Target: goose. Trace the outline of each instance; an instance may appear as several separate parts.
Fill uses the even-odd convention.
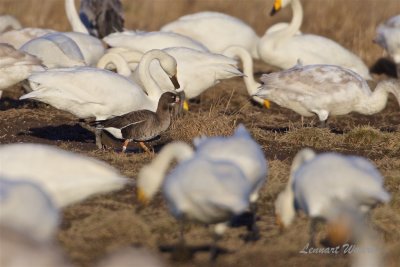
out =
[[[259,38],[253,29],[249,25],[238,19],[229,15],[217,12],[199,12],[197,13],[183,16],[178,19],[163,26],[159,31],[178,33],[190,37],[206,46],[211,52],[217,53],[221,53],[228,47],[234,45],[244,47],[252,56],[254,58],[258,59],[259,57],[257,49]]]
[[[122,152],[125,152],[129,142],[133,141],[138,142],[143,149],[150,154],[150,151],[144,143],[155,138],[168,129],[171,122],[171,116],[170,111],[172,106],[179,102],[179,98],[172,92],[166,92],[161,95],[156,112],[154,112],[147,110],[140,110],[131,112],[126,114],[101,121],[96,121],[95,123],[98,127],[111,133],[116,138],[125,140],[123,145]]]
[[[228,221],[235,215],[241,214],[248,208],[249,204],[250,187],[245,176],[239,167],[231,162],[222,160],[214,160],[195,154],[192,148],[184,142],[174,142],[164,146],[157,156],[152,162],[141,169],[138,176],[137,185],[137,195],[140,202],[146,203],[153,197],[161,186],[171,214],[181,223],[181,245],[184,246],[183,233],[183,225],[185,221],[189,220],[206,224],[216,224],[214,231],[215,232],[214,241],[226,230]],[[178,160],[178,164],[167,176],[166,173],[168,168],[174,159]],[[212,248],[211,255],[213,259],[215,250]]]
[[[302,23],[303,17],[303,11],[300,0],[276,0],[270,15],[272,15],[290,4],[293,12],[293,17],[289,26],[277,31],[267,32],[260,40],[258,44],[258,52],[260,57],[264,62],[282,69],[287,69],[295,65],[299,59],[306,65],[313,64],[323,64],[338,65],[353,70],[365,79],[372,80],[368,68],[359,57],[337,43],[327,38],[321,36],[310,34],[297,34]]]
[[[68,20],[74,31],[92,35],[97,37],[102,38],[114,32],[123,30],[124,22],[121,0],[82,0],[79,16],[75,6],[74,0],[65,0],[65,8]]]
[[[24,44],[31,40],[42,36],[46,34],[55,32],[54,30],[48,29],[35,28],[31,28],[27,27],[29,28],[24,28],[16,30],[11,30],[0,34],[0,43],[6,43],[11,45],[17,49],[21,48]]]
[[[22,28],[21,24],[20,23],[14,16],[10,15],[0,15],[0,34],[11,30],[17,30]]]
[[[99,194],[121,189],[129,180],[124,177],[116,170],[103,162],[84,156],[62,150],[51,146],[38,144],[11,144],[0,146],[0,161],[2,164],[0,171],[0,177],[5,177],[10,180],[24,179],[36,183],[47,192],[57,208],[61,208],[83,200],[94,194]]]
[[[35,56],[40,59],[47,68],[58,68],[65,67],[86,66],[83,55],[79,47],[72,39],[65,35],[61,33],[50,33],[45,35],[38,38],[33,39],[22,46],[20,50],[24,52]]]
[[[248,51],[243,48],[239,46],[232,46],[223,51],[223,55],[233,58],[239,58],[242,63],[244,76],[243,77],[247,91],[254,101],[266,108],[270,108],[270,102],[254,95],[258,90],[261,84],[255,81],[253,71],[253,62],[251,56]]]
[[[35,72],[41,71],[45,70],[40,60],[34,56],[28,54],[17,50],[10,45],[6,44],[0,44],[0,99],[2,94],[3,90],[26,79],[30,75]]]
[[[125,31],[121,32],[113,33],[103,38],[104,42],[111,47],[118,47],[125,48],[137,51],[144,53],[150,50],[155,49],[161,49],[173,47],[184,47],[189,48],[200,51],[208,51],[208,49],[201,43],[187,36],[171,32],[165,32],[157,31],[153,32],[135,31]]]
[[[272,101],[283,107],[291,109],[301,115],[306,117],[310,116],[317,115],[323,125],[330,115],[343,115],[353,112],[369,115],[380,112],[386,105],[389,92],[395,95],[400,106],[400,82],[394,79],[384,80],[378,83],[374,91],[372,92],[366,81],[358,74],[348,69],[332,65],[309,65],[305,66],[297,65],[290,69],[269,74],[265,74],[260,78],[264,84],[255,95]]]
[[[257,238],[256,217],[256,203],[259,198],[259,191],[264,184],[266,183],[268,170],[267,163],[263,150],[257,142],[253,139],[248,131],[243,124],[239,124],[232,136],[226,137],[208,137],[196,138],[194,141],[196,151],[196,155],[200,155],[215,160],[222,160],[231,162],[239,167],[245,175],[251,187],[250,202],[250,207],[254,217],[253,220],[252,230],[253,238]]]
[[[374,41],[387,51],[394,61],[396,65],[397,73],[397,78],[400,78],[400,15],[392,17],[385,22],[379,25],[376,31],[376,36]]]
[[[339,237],[335,237],[335,233],[343,233],[342,229],[348,229],[340,221],[340,212],[343,208],[355,209],[365,213],[378,203],[387,203],[390,199],[390,195],[383,187],[383,178],[374,165],[364,158],[356,156],[346,156],[336,153],[327,152],[316,155],[314,151],[308,148],[300,151],[295,157],[292,164],[290,177],[285,189],[279,194],[275,202],[275,211],[277,218],[277,223],[282,227],[288,227],[292,222],[295,216],[296,211],[295,207],[305,212],[311,219],[311,242],[314,243],[314,231],[318,220],[324,220],[328,222],[330,231],[329,237],[339,239]]]

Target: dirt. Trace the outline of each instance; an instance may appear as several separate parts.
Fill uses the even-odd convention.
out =
[[[261,238],[254,242],[245,242],[246,227],[242,226],[229,229],[218,244],[221,252],[214,266],[349,266],[349,255],[306,255],[299,253],[308,242],[308,219],[300,214],[293,225],[282,233],[275,224],[273,202],[287,182],[290,164],[297,151],[304,147],[313,147],[317,152],[332,151],[363,156],[374,162],[385,177],[385,186],[392,196],[391,202],[387,205],[377,207],[371,214],[372,224],[384,241],[386,266],[397,266],[400,261],[400,126],[400,108],[392,95],[385,109],[380,113],[370,116],[355,114],[329,118],[328,127],[323,129],[315,127],[318,123],[317,118],[305,118],[302,125],[300,115],[274,104],[267,110],[252,103],[248,98],[242,79],[236,78],[222,82],[201,95],[198,100],[190,104],[190,112],[175,120],[168,131],[158,140],[151,144],[158,150],[165,144],[173,140],[181,140],[189,142],[198,135],[230,135],[238,123],[244,123],[263,148],[269,163],[268,181],[261,191],[257,224],[260,228]],[[63,210],[63,219],[57,237],[68,258],[78,266],[92,266],[106,255],[127,246],[143,247],[155,253],[169,266],[210,266],[208,249],[212,241],[210,228],[190,223],[186,227],[185,236],[193,256],[184,262],[172,261],[172,253],[179,236],[179,226],[174,218],[169,214],[162,196],[158,195],[148,207],[139,210],[135,195],[135,186],[130,185],[118,192],[93,197]],[[121,142],[104,137],[112,148],[108,150],[98,150],[95,145],[93,133],[89,131],[72,115],[41,103],[17,100],[24,93],[18,84],[5,93],[0,103],[0,143],[40,143],[54,145],[64,149],[94,157],[109,163],[134,181],[140,168],[151,161],[152,156],[142,152],[136,144],[131,144],[127,154],[120,154]],[[395,0],[341,1],[303,0],[306,17],[301,31],[323,35],[336,40],[361,56],[370,67],[382,59],[382,50],[371,42],[377,24],[392,15],[400,13],[400,4]],[[203,1],[183,1],[140,0],[131,2],[125,1],[127,28],[153,30],[165,23],[187,13],[209,9],[220,11],[239,17],[249,23],[261,34],[271,24],[290,19],[290,11],[284,10],[278,17],[270,18],[264,14],[272,5],[272,1],[238,1],[234,3],[227,0]],[[67,30],[68,25],[62,9],[63,1],[48,1],[36,20],[34,11],[23,18],[24,8],[39,9],[28,0],[14,1],[6,0],[0,4],[0,13],[11,13],[20,18],[25,25],[45,27]],[[255,75],[277,70],[259,61],[255,63]],[[372,74],[375,81],[390,78],[393,73],[389,71],[382,74]]]

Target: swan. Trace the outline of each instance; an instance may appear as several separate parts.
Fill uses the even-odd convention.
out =
[[[292,164],[290,177],[286,187],[278,196],[275,202],[275,211],[277,218],[277,223],[282,227],[288,227],[293,221],[297,207],[306,213],[311,219],[311,242],[314,243],[314,229],[319,219],[326,220],[330,226],[329,228],[331,232],[328,236],[335,238],[334,233],[341,233],[343,229],[348,229],[340,220],[340,213],[343,208],[356,209],[365,212],[380,202],[385,203],[389,201],[390,197],[389,193],[383,188],[383,178],[374,165],[364,158],[356,156],[346,156],[336,153],[324,153],[316,155],[314,151],[310,149],[302,149],[295,157]]]
[[[191,38],[177,33],[156,31],[157,32],[130,31],[125,31],[111,34],[102,39],[103,41],[111,47],[120,47],[129,49],[137,51],[144,53],[150,50],[155,49],[162,49],[172,47],[185,47],[200,51],[209,51],[204,45],[197,41]]]
[[[388,94],[393,93],[400,105],[400,84],[398,80],[386,80],[379,82],[374,91],[372,92],[366,81],[359,75],[352,71],[339,66],[327,65],[309,65],[305,66],[297,65],[290,69],[269,74],[264,74],[261,79],[264,84],[255,95],[272,101],[283,107],[289,108],[303,116],[312,116],[316,114],[321,122],[325,122],[329,115],[343,115],[353,112],[369,115],[374,114],[380,111],[386,106]]]
[[[40,60],[34,56],[28,54],[17,50],[10,45],[6,44],[0,44],[0,98],[4,89],[5,89],[26,79],[30,75],[35,72],[41,71],[45,70]]]
[[[251,27],[242,21],[229,15],[217,12],[201,12],[181,17],[177,20],[163,26],[159,31],[178,33],[190,37],[206,46],[211,52],[218,53],[222,53],[227,47],[235,45],[243,47],[251,54],[253,58],[259,59],[257,48],[259,37]]]
[[[82,0],[79,14],[79,16],[75,6],[74,0],[65,0],[65,8],[68,20],[74,31],[92,35],[97,37],[102,38],[113,32],[123,30],[124,22],[121,0]]]
[[[376,31],[376,36],[374,41],[386,50],[395,62],[397,71],[397,77],[400,78],[400,15],[392,17],[385,22],[379,25]]]
[[[0,15],[0,34],[6,32],[10,30],[17,30],[22,28],[21,24],[20,23],[14,16],[8,15]]]
[[[73,67],[76,66],[86,66],[85,61],[82,53],[79,47],[72,39],[61,33],[51,33],[32,40],[23,45],[20,50],[24,52],[35,56],[40,59],[47,68]]]
[[[103,162],[84,156],[65,151],[51,146],[38,144],[11,144],[0,146],[0,161],[2,164],[0,171],[0,177],[5,177],[10,180],[24,179],[36,183],[44,189],[53,201],[56,207],[61,208],[83,200],[92,195],[121,189],[128,181],[125,177],[121,176],[118,171]]]
[[[36,38],[40,37],[46,34],[55,32],[56,31],[50,29],[32,28],[24,28],[16,30],[11,30],[0,34],[0,43],[6,43],[11,45],[17,49],[18,49],[23,45],[29,41]]]
[[[248,93],[252,98],[256,102],[266,108],[270,108],[270,102],[254,95],[258,90],[261,84],[255,81],[253,71],[253,62],[251,56],[248,51],[243,48],[239,46],[230,46],[222,53],[226,56],[233,58],[239,58],[242,62],[244,75],[243,78]],[[282,26],[277,26],[280,27]]]
[[[184,142],[174,142],[164,146],[157,156],[152,162],[141,169],[138,176],[137,185],[137,194],[140,201],[145,203],[154,196],[158,189],[162,186],[162,191],[167,202],[171,214],[183,224],[186,220],[190,220],[206,224],[216,224],[214,231],[215,231],[216,237],[223,234],[227,226],[226,223],[235,215],[241,214],[248,208],[249,204],[250,187],[245,176],[238,166],[229,161],[219,160],[214,160],[195,154],[192,148]],[[167,176],[166,173],[168,168],[174,159],[178,160],[178,164]],[[183,246],[183,235],[181,235],[181,243]]]
[[[355,71],[365,79],[371,79],[368,68],[359,57],[354,54],[337,43],[327,38],[321,36],[309,34],[297,34],[302,23],[303,17],[303,10],[299,0],[276,0],[273,7],[271,14],[274,14],[283,8],[290,4],[293,12],[293,17],[289,26],[277,31],[267,32],[260,40],[258,44],[258,50],[260,57],[264,62],[283,69],[287,69],[295,65],[299,59],[306,65],[313,64],[325,64],[338,65]]]

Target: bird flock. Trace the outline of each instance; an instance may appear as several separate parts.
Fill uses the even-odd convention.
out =
[[[98,160],[54,147],[40,144],[9,144],[0,146],[0,242],[9,252],[0,254],[0,263],[10,266],[71,266],[60,248],[52,246],[61,221],[60,210],[94,195],[118,190],[128,186],[135,188],[139,205],[146,205],[161,190],[171,215],[182,225],[178,252],[185,249],[184,224],[190,221],[213,226],[214,243],[210,247],[210,259],[215,261],[218,255],[217,240],[230,228],[232,221],[247,212],[253,215],[246,240],[255,242],[263,234],[256,225],[257,207],[261,189],[268,184],[269,170],[265,152],[242,123],[231,136],[198,136],[191,145],[177,139],[165,145],[157,153],[146,143],[165,133],[177,116],[183,119],[190,108],[187,100],[194,99],[219,82],[236,77],[243,78],[249,98],[258,103],[267,115],[271,102],[307,117],[316,115],[323,126],[329,117],[354,112],[370,115],[385,109],[389,93],[394,95],[400,106],[400,81],[396,79],[381,80],[373,90],[366,81],[373,79],[365,63],[354,53],[329,38],[302,32],[303,10],[300,0],[275,0],[271,15],[290,5],[293,13],[291,22],[271,25],[261,37],[245,22],[224,13],[207,11],[183,16],[153,32],[124,29],[123,5],[117,0],[82,0],[79,13],[73,0],[65,0],[65,11],[73,31],[61,32],[52,29],[24,28],[14,17],[7,15],[0,16],[0,92],[13,89],[15,84],[21,83],[25,91],[20,100],[39,101],[72,114],[95,134],[98,149],[106,148],[101,139],[103,130],[124,142],[120,153],[127,153],[128,142],[137,142],[153,159],[132,179],[124,176],[116,169]],[[368,223],[368,211],[378,204],[390,202],[390,194],[384,189],[384,178],[376,167],[366,158],[330,152],[318,153],[304,147],[294,158],[287,184],[274,203],[277,224],[283,229],[289,227],[300,211],[310,218],[310,244],[317,247],[316,224],[321,221],[328,225],[328,242],[332,245],[348,241],[362,244],[376,235]],[[397,67],[397,73],[400,78],[400,15],[389,19],[377,27],[375,42],[387,51]],[[125,249],[97,266],[127,266],[129,261],[143,261],[143,266],[160,266],[153,256]],[[253,58],[283,70],[262,75],[259,83],[254,79]],[[362,259],[356,258],[354,266],[361,266]]]

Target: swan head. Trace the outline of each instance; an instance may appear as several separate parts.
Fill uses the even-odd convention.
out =
[[[287,188],[279,194],[275,202],[275,210],[276,222],[278,226],[279,226],[281,230],[288,227],[292,222],[295,216],[294,199],[293,192],[291,188]]]
[[[274,3],[273,7],[270,13],[271,16],[275,15],[275,14],[283,8],[287,6],[291,1],[292,0],[275,0]]]
[[[179,89],[180,85],[177,78],[178,74],[178,68],[176,59],[174,57],[163,51],[158,51],[160,65],[161,67],[169,77],[175,89]]]

